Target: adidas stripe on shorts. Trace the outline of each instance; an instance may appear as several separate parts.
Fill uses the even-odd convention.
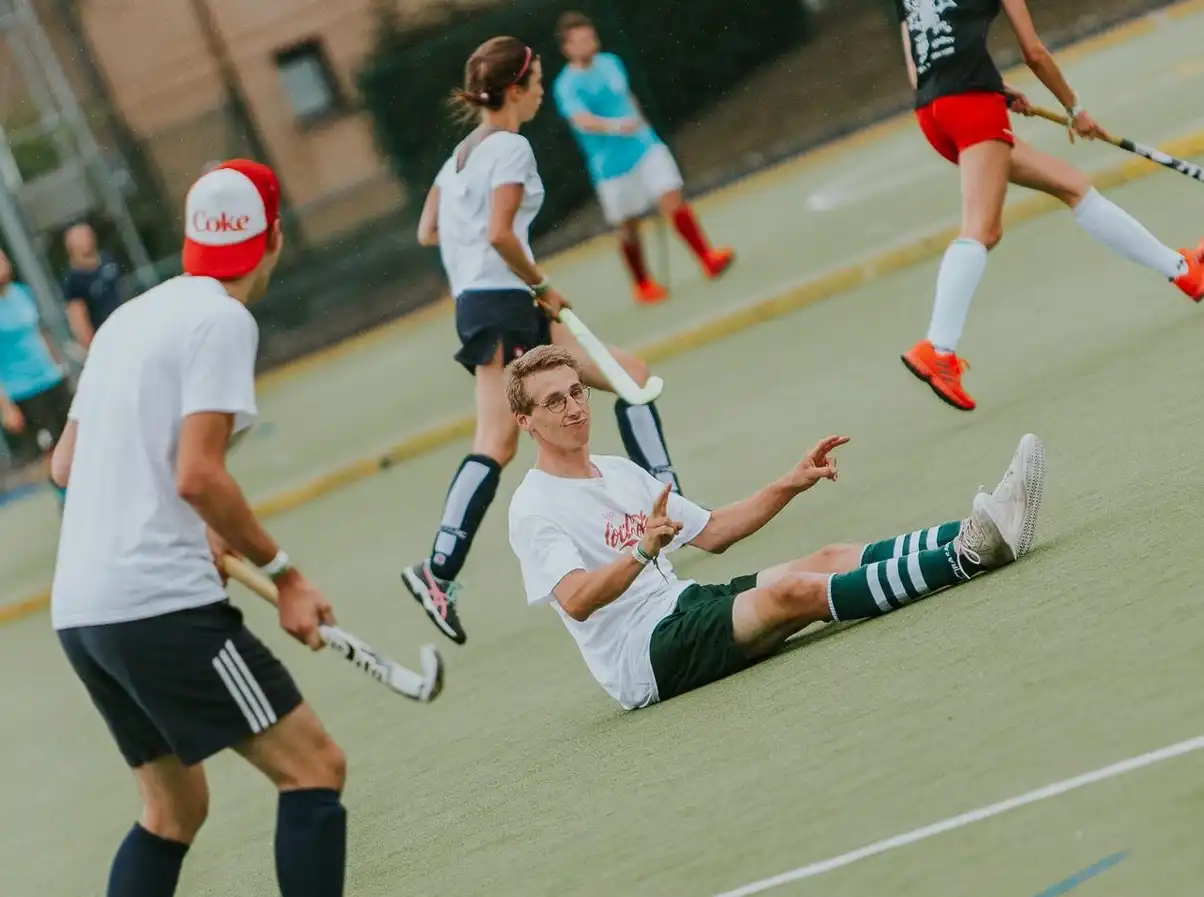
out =
[[[271,727],[300,704],[303,698],[285,666],[245,627],[241,611],[226,600],[209,605],[127,622],[62,629],[57,634],[70,662],[105,721],[127,763],[135,768],[161,756],[176,755],[185,765],[192,765]]]

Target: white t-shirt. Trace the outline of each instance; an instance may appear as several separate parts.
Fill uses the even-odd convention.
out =
[[[182,420],[197,411],[234,413],[236,433],[245,430],[255,419],[254,367],[259,337],[257,323],[249,311],[212,278],[181,276],[167,281],[120,307],[98,331],[89,352],[69,417],[77,422],[78,432],[63,517],[52,596],[52,623],[55,629],[120,622],[161,615],[222,600],[225,594],[208,547],[202,518],[177,493],[177,449]]]
[[[649,650],[651,635],[657,624],[674,609],[679,594],[693,582],[678,580],[667,554],[696,538],[708,524],[711,513],[673,492],[668,499],[668,515],[684,524],[681,533],[659,554],[659,571],[650,563],[622,596],[580,623],[567,614],[553,596],[553,589],[573,570],[593,571],[611,563],[643,537],[647,515],[664,485],[628,459],[611,456],[590,457],[600,476],[587,479],[558,478],[532,468],[516,491],[509,508],[509,533],[511,545],[520,562],[528,604],[551,603],[576,641],[587,666],[602,688],[628,710],[659,701]]]
[[[531,146],[525,137],[509,131],[499,131],[488,135],[471,151],[463,170],[456,171],[458,147],[437,175],[435,182],[440,191],[438,218],[440,252],[452,295],[457,296],[466,290],[529,289],[524,281],[512,272],[490,243],[489,230],[493,190],[501,186],[520,183],[523,187],[523,196],[513,222],[513,229],[530,260],[534,259],[529,240],[530,225],[542,206],[545,193]]]

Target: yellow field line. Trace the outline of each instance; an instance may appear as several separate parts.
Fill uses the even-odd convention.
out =
[[[936,229],[903,245],[840,268],[780,294],[754,302],[643,346],[636,353],[651,363],[671,359],[805,307],[939,255],[958,232],[957,225]],[[388,467],[430,452],[474,433],[474,416],[465,415],[400,441],[381,454],[355,461],[293,489],[286,490],[256,504],[253,510],[262,519],[287,512],[346,486],[359,482]],[[1162,167],[1137,157],[1092,176],[1092,182],[1103,191],[1150,176]],[[1059,208],[1061,203],[1045,195],[1035,195],[1008,206],[1004,218],[1008,227],[1032,220]],[[48,589],[29,598],[0,606],[0,625],[20,619],[46,608],[49,600]],[[1204,154],[1204,130],[1168,143],[1160,148],[1171,155],[1187,158]]]
[[[904,112],[711,191],[695,200],[695,205],[702,209],[737,193],[787,180],[806,170],[847,152],[870,144],[914,124],[912,113]],[[401,318],[352,337],[269,371],[259,378],[258,387],[265,389],[287,381],[330,361],[410,330],[451,313],[453,306],[450,297],[446,296],[436,302]],[[1124,22],[1063,48],[1057,55],[1060,60],[1069,61],[1119,45],[1154,29],[1158,14],[1181,18],[1204,10],[1204,0],[1184,0],[1161,11]],[[546,258],[546,266],[553,275],[555,266],[570,264],[576,257],[597,251],[599,246],[614,239],[608,233],[584,241]],[[1009,80],[1029,72],[1025,66],[1016,66],[1004,73]],[[900,55],[900,77],[904,77],[902,59]]]

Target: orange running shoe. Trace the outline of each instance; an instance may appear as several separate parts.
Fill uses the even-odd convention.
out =
[[[640,305],[650,305],[658,303],[668,298],[668,292],[663,286],[652,280],[636,284],[633,288],[633,298]]]
[[[976,403],[964,390],[961,383],[961,373],[969,367],[968,363],[954,353],[937,352],[931,342],[926,339],[917,343],[901,357],[904,364],[915,376],[928,384],[938,397],[953,407],[967,411],[975,409]]]
[[[1173,280],[1174,284],[1194,301],[1198,302],[1204,299],[1204,239],[1194,250],[1181,249],[1180,253],[1186,260],[1188,264],[1188,271]]]
[[[704,272],[709,279],[716,279],[728,270],[735,260],[734,250],[730,248],[711,249],[703,262]]]

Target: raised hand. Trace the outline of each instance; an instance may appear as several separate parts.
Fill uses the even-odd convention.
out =
[[[640,544],[641,549],[648,557],[656,558],[662,549],[673,541],[682,528],[682,523],[671,519],[668,514],[667,505],[668,499],[673,484],[666,484],[655,501],[645,526],[644,535]]]
[[[807,491],[821,479],[837,480],[837,460],[829,455],[834,449],[849,442],[849,438],[842,436],[829,436],[819,442],[798,464],[786,477],[786,483],[799,492]]]

